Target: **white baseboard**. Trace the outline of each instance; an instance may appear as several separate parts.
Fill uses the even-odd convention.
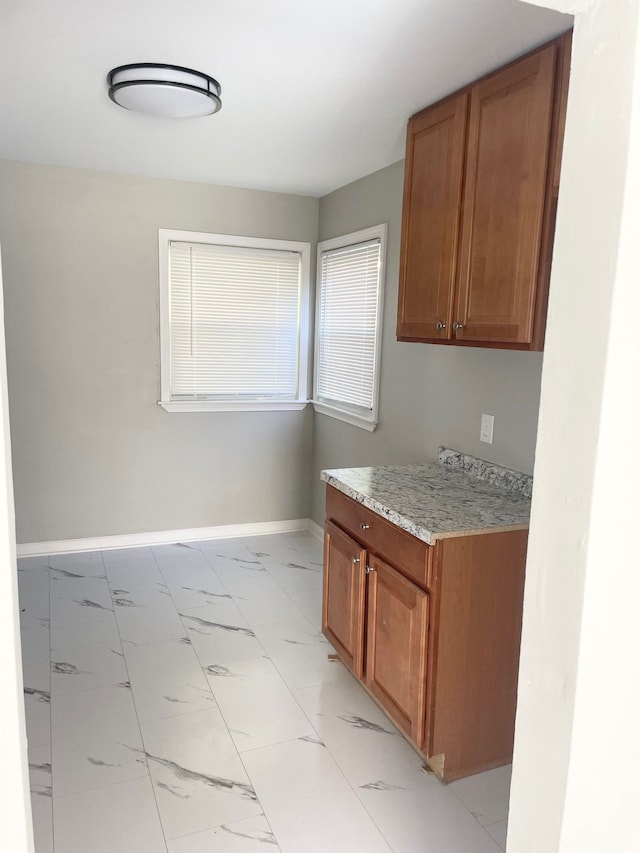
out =
[[[184,542],[234,538],[309,530],[315,536],[319,536],[311,524],[321,532],[320,528],[308,519],[295,519],[291,520],[224,525],[210,527],[132,534],[21,544],[17,544],[17,557],[29,557],[86,551],[107,550]]]
[[[308,529],[311,534],[316,538],[323,542],[324,539],[324,532],[322,527],[316,523],[311,519],[309,519],[308,524]]]

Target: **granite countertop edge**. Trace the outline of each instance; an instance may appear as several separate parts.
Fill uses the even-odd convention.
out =
[[[438,463],[408,466],[377,466],[369,468],[333,469],[321,471],[321,479],[328,484],[410,534],[430,545],[442,539],[525,530],[529,528],[529,517],[531,480],[530,476],[504,469],[506,488],[500,485],[500,479],[496,479],[496,469],[500,475],[499,467],[491,464],[490,479],[468,473],[461,463],[452,473],[450,461],[452,451],[440,447]],[[373,496],[344,480],[362,475],[362,471],[388,478],[393,487],[390,495]],[[424,479],[425,484],[436,483],[440,490],[433,493],[418,495],[416,508],[405,509],[415,491],[416,477]],[[402,486],[403,477],[408,478],[406,494],[393,494],[393,489]],[[446,505],[443,519],[437,517],[444,498]],[[456,493],[461,493],[460,506],[456,506]],[[447,492],[447,485],[451,484],[451,497]],[[470,457],[464,457],[464,463],[468,466]],[[384,484],[378,491],[385,491]],[[478,518],[483,512],[484,518]]]

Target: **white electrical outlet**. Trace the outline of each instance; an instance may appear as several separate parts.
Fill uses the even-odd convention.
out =
[[[490,444],[492,444],[493,440],[494,416],[489,414],[482,414],[481,420],[480,441]]]

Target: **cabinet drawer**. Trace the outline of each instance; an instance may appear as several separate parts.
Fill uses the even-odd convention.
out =
[[[431,582],[432,548],[394,525],[379,515],[345,495],[331,486],[327,486],[326,511],[327,517],[353,536],[369,550],[378,555],[423,588],[429,589]]]

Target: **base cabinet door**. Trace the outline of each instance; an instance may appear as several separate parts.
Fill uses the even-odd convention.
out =
[[[322,622],[323,633],[334,647],[342,661],[358,678],[362,678],[363,670],[365,568],[366,551],[354,540],[328,520],[325,525],[323,605]]]
[[[428,605],[429,596],[381,560],[370,554],[367,575],[367,615],[365,684],[398,725],[418,746],[422,746],[426,693]]]

